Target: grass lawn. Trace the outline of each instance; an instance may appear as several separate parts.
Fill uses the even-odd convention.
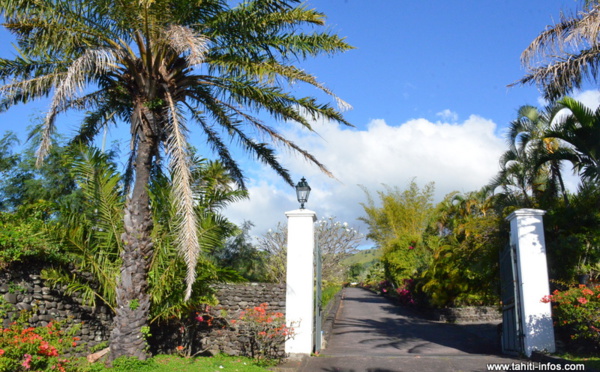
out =
[[[565,354],[555,355],[561,358],[570,362],[577,363],[583,363],[588,368],[592,368],[596,370],[600,371],[600,356],[579,356],[567,353]]]
[[[268,371],[267,367],[257,365],[255,361],[249,358],[239,357],[233,357],[221,355],[213,357],[197,357],[188,359],[172,355],[158,355],[147,361],[143,362],[133,359],[122,359],[115,361],[114,368],[106,368],[100,363],[80,367],[82,372],[167,372],[179,372],[183,371],[190,372],[263,372]]]
[[[346,258],[341,263],[346,266],[350,266],[357,263],[369,266],[373,261],[380,259],[382,254],[381,250],[377,249],[366,249],[358,252]]]

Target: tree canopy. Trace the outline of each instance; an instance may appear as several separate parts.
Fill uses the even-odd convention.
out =
[[[323,118],[347,125],[340,111],[311,97],[296,96],[290,87],[295,83],[306,84],[332,96],[341,106],[346,105],[312,75],[294,65],[297,61],[323,54],[334,54],[351,48],[343,39],[332,33],[315,30],[326,23],[324,15],[293,0],[252,0],[234,4],[221,0],[151,0],[117,2],[104,0],[69,1],[7,0],[0,2],[4,25],[16,39],[17,56],[12,59],[0,59],[0,79],[5,83],[0,88],[0,110],[50,95],[51,103],[42,125],[38,164],[46,158],[61,115],[71,110],[83,111],[84,118],[73,142],[89,143],[104,127],[124,124],[129,126],[131,150],[125,182],[132,187],[125,204],[122,262],[116,295],[116,317],[111,339],[111,359],[124,354],[146,359],[145,342],[141,330],[147,323],[151,300],[148,294],[148,272],[153,250],[151,200],[148,190],[155,168],[167,164],[170,170],[175,214],[173,227],[177,234],[176,244],[187,265],[186,298],[191,298],[201,248],[197,234],[199,221],[194,208],[195,198],[189,123],[197,123],[206,145],[202,152],[215,152],[238,185],[244,187],[243,173],[229,149],[228,138],[271,167],[291,185],[290,173],[278,162],[273,145],[291,149],[330,175],[328,170],[312,155],[284,137],[273,127],[258,118],[263,113],[279,121],[293,121],[311,131],[310,119]]]

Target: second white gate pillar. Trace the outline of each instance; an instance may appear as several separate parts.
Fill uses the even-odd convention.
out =
[[[555,352],[555,344],[553,324],[551,314],[551,305],[540,300],[549,294],[549,284],[543,223],[544,211],[533,209],[521,209],[514,212],[506,218],[510,223],[511,230],[510,239],[510,245],[516,247],[518,282],[514,284],[519,287],[520,316],[522,323],[524,353],[529,357],[533,351],[540,351]]]
[[[287,256],[286,293],[286,324],[294,329],[294,337],[285,342],[285,352],[294,355],[310,355],[313,350],[313,336],[314,286],[314,223],[316,219],[316,212],[304,209],[299,209],[285,213],[288,219]]]

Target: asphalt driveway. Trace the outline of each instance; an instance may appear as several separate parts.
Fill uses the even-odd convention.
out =
[[[306,372],[324,371],[329,372],[350,372],[447,371],[488,371],[488,363],[531,363],[529,361],[501,355],[496,330],[497,323],[451,324],[426,320],[410,310],[392,304],[384,298],[359,288],[346,288],[329,342],[320,356],[307,358],[297,365],[297,371]]]

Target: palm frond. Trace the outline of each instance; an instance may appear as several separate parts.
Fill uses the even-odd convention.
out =
[[[200,251],[200,247],[196,233],[197,231],[197,221],[194,209],[194,200],[192,188],[192,176],[189,163],[188,144],[185,134],[187,130],[184,126],[182,117],[179,114],[179,110],[175,105],[170,95],[166,95],[168,100],[170,119],[167,131],[170,135],[167,139],[167,150],[171,160],[171,168],[173,171],[173,199],[177,204],[176,208],[177,212],[178,226],[176,228],[178,234],[177,244],[188,268],[186,279],[187,287],[185,297],[185,301],[190,298],[193,284],[195,280],[196,273],[195,269]]]

